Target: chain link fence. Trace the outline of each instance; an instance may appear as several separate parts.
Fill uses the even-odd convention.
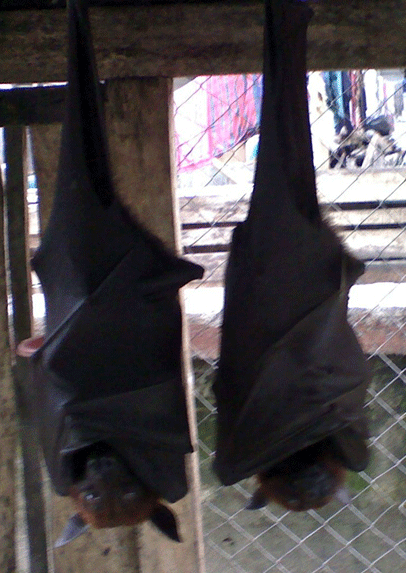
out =
[[[346,506],[335,500],[321,510],[295,514],[273,505],[258,511],[246,511],[244,507],[255,487],[255,478],[249,479],[227,488],[221,487],[212,471],[215,442],[216,407],[211,388],[218,358],[223,296],[223,279],[232,228],[246,216],[253,181],[260,118],[261,76],[255,75],[193,78],[175,90],[175,123],[178,171],[177,176],[184,254],[207,268],[204,278],[185,289],[185,302],[190,332],[190,345],[195,372],[206,562],[207,573],[325,573],[387,573],[406,568],[406,355],[406,112],[403,107],[404,95],[403,70],[316,72],[309,74],[309,106],[319,198],[326,216],[355,255],[366,262],[366,271],[350,292],[349,316],[369,360],[372,376],[366,404],[370,425],[371,462],[364,472],[347,476],[352,502]]]

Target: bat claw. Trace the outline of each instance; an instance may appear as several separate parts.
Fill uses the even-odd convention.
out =
[[[263,492],[261,490],[257,490],[252,496],[250,500],[246,506],[245,507],[246,510],[255,510],[260,509],[266,506],[267,504],[267,499]]]

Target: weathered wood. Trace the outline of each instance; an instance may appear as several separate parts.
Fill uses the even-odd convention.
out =
[[[9,343],[8,326],[7,299],[6,268],[4,236],[4,214],[3,209],[4,201],[2,179],[0,173],[0,421],[0,504],[0,571],[7,573],[15,573],[16,569],[15,548],[15,519],[16,515],[15,492],[15,457],[17,441],[15,401],[11,370],[11,359]]]
[[[12,297],[12,304],[13,314],[12,318],[13,332],[17,342],[31,335],[31,309],[28,280],[26,233],[26,220],[27,216],[25,199],[26,185],[25,181],[27,173],[25,159],[26,151],[25,128],[18,126],[4,128],[4,143],[6,170],[6,186],[5,191],[7,208],[6,212],[7,220],[10,285],[10,290]]]
[[[18,10],[30,8],[50,9],[58,7],[66,7],[66,0],[2,0],[0,6],[0,10]],[[170,4],[194,2],[197,0],[169,0],[89,0],[89,6],[116,6],[133,5]],[[202,3],[215,3],[219,0],[198,0]],[[244,3],[244,0],[239,0],[243,3]]]
[[[33,87],[23,87],[18,89],[4,90],[0,90],[0,126],[9,125],[29,125],[34,123],[45,124],[62,121],[64,107],[66,88],[61,86],[37,86]]]
[[[91,9],[91,19],[100,78],[162,75],[172,77],[194,75],[256,72],[262,69],[263,4],[261,0],[244,2],[192,3],[144,6],[101,7]],[[406,67],[406,10],[404,1],[325,0],[321,2],[311,1],[315,14],[309,29],[308,69],[325,69]],[[66,80],[66,20],[64,9],[0,12],[1,45],[0,83],[28,83]]]
[[[48,125],[34,125],[30,126],[34,161],[35,172],[37,180],[39,203],[40,219],[40,224],[42,231],[46,228],[52,208],[59,158],[59,151],[61,136],[61,123],[55,123]]]
[[[169,115],[169,104],[166,98],[171,97],[167,80],[159,78],[145,78],[111,81],[106,84],[105,110],[111,162],[115,186],[123,202],[149,230],[161,238],[169,248],[175,249],[173,200],[171,193],[171,142],[168,127]]]
[[[144,225],[164,241],[166,245],[174,249],[177,244],[176,219],[174,212],[172,169],[171,105],[172,99],[171,80],[148,78],[136,80],[119,80],[106,82],[106,116],[112,166],[116,188],[123,201]],[[140,563],[142,573],[198,573],[201,569],[199,541],[195,516],[195,505],[190,493],[183,499],[172,506],[178,517],[183,544],[177,544],[168,540],[148,524],[141,527],[140,548]],[[193,467],[189,465],[188,470],[189,476],[193,478]],[[196,459],[189,459],[188,464],[196,463]]]
[[[26,201],[27,160],[26,137],[25,129],[21,127],[7,127],[4,131],[4,141],[6,168],[6,190],[7,240],[9,267],[9,288],[12,298],[12,331],[15,344],[31,335],[31,319],[32,315],[31,300],[31,288],[27,265],[28,244],[27,239],[28,216]],[[37,434],[30,410],[34,399],[30,385],[29,369],[27,360],[17,357],[13,365],[13,375],[16,389],[19,419],[21,448],[23,461],[23,479],[26,514],[28,557],[30,565],[30,573],[47,573],[48,569],[45,527],[45,514],[41,483],[40,455]]]

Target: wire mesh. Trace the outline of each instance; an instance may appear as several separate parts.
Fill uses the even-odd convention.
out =
[[[366,271],[350,292],[349,316],[369,360],[372,376],[366,404],[370,426],[371,462],[365,471],[347,476],[352,500],[347,506],[335,500],[321,510],[295,514],[273,504],[254,512],[243,509],[255,487],[255,479],[251,478],[228,488],[221,487],[212,471],[215,442],[216,407],[211,388],[218,358],[223,298],[223,280],[232,228],[245,217],[252,187],[260,119],[261,77],[256,75],[194,78],[175,92],[175,120],[178,172],[177,177],[184,253],[207,269],[204,278],[186,289],[185,295],[196,384],[196,399],[207,573],[265,573],[270,572],[299,573],[384,573],[406,567],[406,454],[406,253],[405,240],[406,218],[406,114],[403,107],[404,95],[403,71],[352,70],[340,72],[314,72],[308,75],[309,108],[319,200],[328,219],[354,254],[365,262]]]

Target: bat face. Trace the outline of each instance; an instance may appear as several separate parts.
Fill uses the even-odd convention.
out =
[[[340,462],[326,448],[325,442],[320,442],[292,455],[269,470],[258,475],[260,486],[250,503],[247,509],[257,509],[273,501],[292,511],[305,511],[320,508],[327,504],[341,489],[344,481],[346,471]]]
[[[149,519],[158,503],[158,496],[142,487],[136,480],[124,464],[114,453],[104,452],[94,452],[88,456],[85,466],[84,476],[71,487],[70,494],[74,501],[78,511],[85,522],[97,528],[112,527],[137,524]]]
[[[55,547],[59,547],[66,544],[85,532],[90,525],[96,528],[105,528],[135,525],[149,520],[165,535],[173,541],[181,541],[177,528],[176,518],[169,508],[160,503],[158,495],[141,485],[127,467],[112,450],[100,442],[94,446],[87,452],[81,454],[78,459],[78,479],[70,489],[70,495],[74,502],[78,513],[71,517]]]
[[[293,511],[303,511],[320,508],[327,504],[331,500],[343,481],[345,470],[337,464],[335,465],[322,462],[284,474],[268,477],[265,475],[260,475],[261,488],[264,495],[269,501],[275,501],[287,509]]]

